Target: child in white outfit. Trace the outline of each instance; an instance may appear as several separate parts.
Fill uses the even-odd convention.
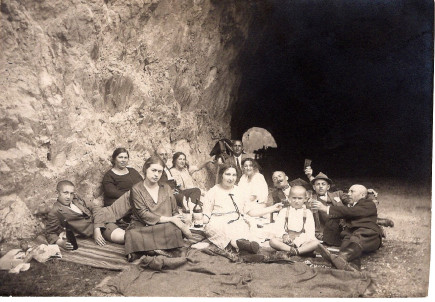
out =
[[[272,238],[269,243],[271,247],[277,250],[289,252],[289,256],[304,254],[314,251],[319,243],[315,236],[315,226],[312,212],[303,205],[307,199],[305,187],[299,186],[293,186],[290,191],[289,198],[290,204],[291,206],[284,208],[280,211],[276,219],[274,229],[275,238]]]

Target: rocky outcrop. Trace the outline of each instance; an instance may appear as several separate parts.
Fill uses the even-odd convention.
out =
[[[22,1],[2,0],[1,8],[0,97],[0,181],[2,239],[28,237],[42,228],[33,215],[41,203],[53,204],[55,197],[55,184],[62,179],[69,179],[76,183],[79,194],[90,199],[101,196],[100,183],[104,172],[110,167],[109,158],[115,147],[123,146],[130,149],[130,165],[140,171],[143,162],[159,144],[165,144],[175,151],[184,151],[193,163],[206,159],[216,139],[229,135],[230,109],[239,84],[237,59],[252,20],[252,12],[258,9],[256,1],[174,0],[123,1],[33,0]],[[209,187],[213,180],[211,167],[196,176],[202,187]]]

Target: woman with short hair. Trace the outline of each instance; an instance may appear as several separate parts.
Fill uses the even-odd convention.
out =
[[[144,163],[143,172],[145,176],[144,181],[135,184],[131,190],[130,200],[132,211],[132,221],[125,234],[125,250],[129,260],[130,261],[134,259],[136,253],[158,250],[164,250],[178,248],[183,246],[183,235],[188,238],[193,237],[188,227],[182,220],[182,215],[178,213],[178,209],[171,188],[166,184],[161,184],[158,182],[163,172],[164,162],[157,156],[152,156]]]

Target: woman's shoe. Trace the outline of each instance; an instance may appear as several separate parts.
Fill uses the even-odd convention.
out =
[[[254,254],[258,253],[260,247],[258,243],[254,241],[250,241],[245,239],[240,239],[236,241],[237,247],[238,245],[239,250],[241,250]]]

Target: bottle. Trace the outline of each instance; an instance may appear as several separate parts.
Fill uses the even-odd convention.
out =
[[[203,213],[202,204],[197,198],[196,203],[193,209],[193,223],[195,228],[201,228],[203,225]]]
[[[189,227],[191,227],[192,223],[192,214],[189,209],[187,209],[183,208],[182,212],[184,220],[184,223]]]
[[[65,226],[66,238],[68,242],[72,244],[74,250],[78,249],[78,246],[74,232],[71,229],[67,221],[65,224]]]

